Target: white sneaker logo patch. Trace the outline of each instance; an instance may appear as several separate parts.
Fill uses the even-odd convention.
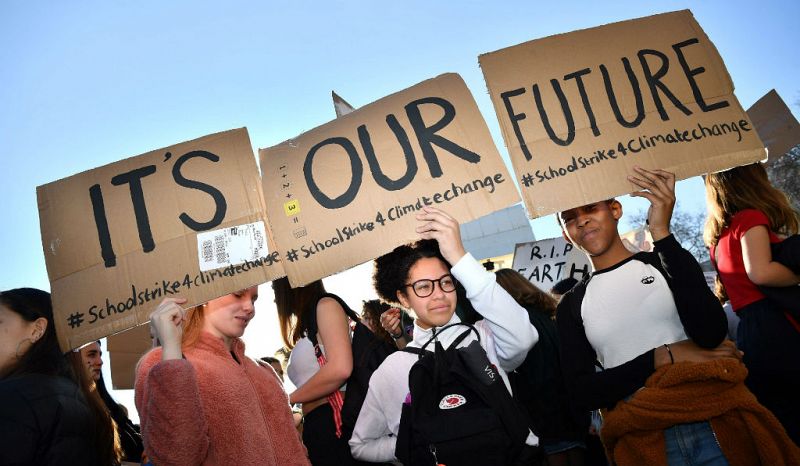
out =
[[[457,394],[451,394],[447,395],[440,401],[439,406],[440,409],[451,409],[456,408],[465,404],[466,400],[464,396]]]

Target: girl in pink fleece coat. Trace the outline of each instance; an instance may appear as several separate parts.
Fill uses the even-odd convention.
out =
[[[309,465],[306,452],[294,427],[287,397],[275,373],[258,365],[244,355],[244,345],[240,338],[255,312],[254,302],[257,297],[257,286],[210,301],[192,310],[184,311],[180,306],[185,299],[166,298],[151,315],[151,327],[163,346],[146,354],[139,363],[137,370],[135,401],[140,415],[146,453],[153,463],[160,466],[177,465]]]

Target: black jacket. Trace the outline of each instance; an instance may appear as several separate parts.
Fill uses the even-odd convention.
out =
[[[530,349],[523,363],[515,370],[508,374],[514,395],[527,408],[533,432],[545,443],[567,440],[583,440],[588,432],[590,421],[589,410],[577,410],[572,407],[564,387],[559,354],[559,340],[555,322],[547,315],[529,305],[525,305],[530,321],[539,334],[539,339],[535,346]]]
[[[90,440],[94,429],[94,419],[79,387],[68,378],[36,374],[28,374],[0,380],[0,465],[34,465],[38,466],[61,465],[92,465],[96,454]]]
[[[567,388],[575,404],[586,409],[613,408],[617,402],[632,394],[644,385],[647,379],[654,371],[654,350],[650,350],[622,365],[599,372],[595,372],[596,353],[587,339],[581,315],[582,302],[591,276],[587,276],[562,297],[557,310],[557,324],[559,333],[562,369]],[[639,252],[628,260],[638,260],[653,266],[664,276],[670,288],[686,335],[698,345],[705,348],[714,348],[722,342],[727,334],[727,321],[720,303],[708,287],[701,269],[695,258],[678,243],[675,237],[671,235],[654,243],[654,252]]]

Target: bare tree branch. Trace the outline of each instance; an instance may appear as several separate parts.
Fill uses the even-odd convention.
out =
[[[699,263],[703,263],[709,259],[708,251],[703,242],[703,229],[706,215],[705,212],[694,212],[681,209],[679,201],[675,206],[670,227],[671,231],[679,242],[697,259]],[[642,209],[627,215],[627,222],[631,229],[639,228],[644,225],[647,217],[647,210]]]

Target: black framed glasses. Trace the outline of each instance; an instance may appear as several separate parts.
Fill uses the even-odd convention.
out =
[[[447,274],[435,280],[427,279],[422,279],[412,283],[403,285],[406,287],[411,287],[417,297],[424,298],[432,295],[435,289],[435,284],[438,283],[440,288],[443,292],[449,293],[455,291],[456,287],[456,280],[451,274]]]

